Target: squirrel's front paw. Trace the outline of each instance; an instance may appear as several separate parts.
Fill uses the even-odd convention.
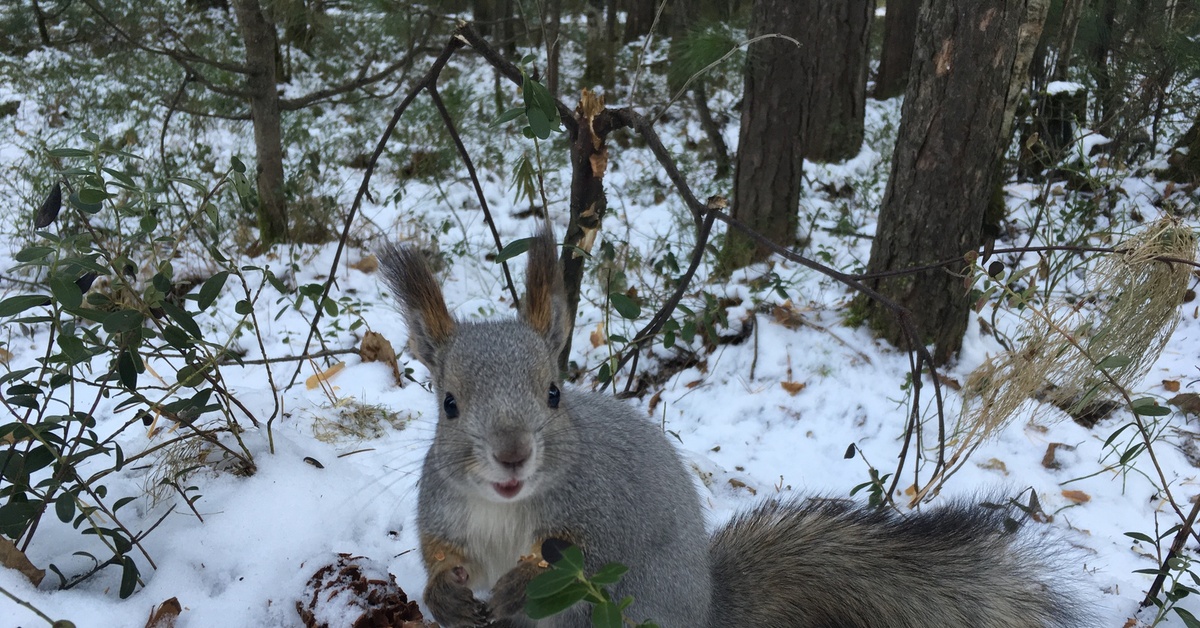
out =
[[[494,618],[525,617],[524,612],[526,597],[526,588],[530,580],[544,570],[536,561],[522,561],[518,566],[505,574],[497,581],[492,590],[489,604]]]
[[[445,628],[474,628],[489,625],[491,613],[487,604],[477,599],[470,588],[465,584],[469,579],[464,567],[459,566],[446,571],[430,580],[424,592],[424,601],[431,614]]]

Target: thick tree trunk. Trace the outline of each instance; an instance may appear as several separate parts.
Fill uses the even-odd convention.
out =
[[[246,63],[248,67],[247,88],[251,94],[250,105],[253,124],[257,163],[258,218],[261,243],[266,246],[288,239],[288,222],[284,187],[285,179],[283,165],[281,124],[279,98],[276,83],[276,34],[274,25],[266,18],[257,0],[235,0],[233,4],[246,50]]]
[[[845,0],[838,2],[810,2],[800,24],[804,32],[801,42],[811,42],[803,56],[806,89],[800,92],[803,126],[799,137],[804,157],[812,161],[827,162],[844,160],[859,153],[864,135],[865,97],[868,57],[868,38],[875,5],[875,0]]]
[[[882,100],[903,94],[908,80],[916,33],[919,0],[888,0],[886,8],[880,64],[873,97]]]
[[[803,157],[798,139],[802,130],[803,112],[798,95],[805,84],[803,55],[811,53],[784,39],[774,38],[755,43],[749,48],[744,76],[744,88],[738,149],[734,175],[732,215],[778,245],[792,247],[797,237],[799,199],[803,172]],[[806,7],[792,0],[759,0],[754,4],[749,36],[753,37],[767,33],[780,33],[803,41]],[[771,252],[739,232],[731,230],[727,234],[720,261],[721,269],[726,272],[767,258]]]
[[[1027,39],[1037,40],[1049,0],[977,0],[970,2],[927,0],[920,14],[911,79],[907,89],[893,163],[867,270],[868,274],[892,271],[960,257],[981,245],[983,220],[998,183],[997,174],[1009,140],[1006,127],[1025,76],[1033,47]],[[912,312],[914,322],[924,335],[920,342],[935,344],[934,359],[943,363],[959,352],[970,312],[963,276],[965,262],[948,269],[869,281],[868,285]],[[905,347],[904,333],[892,314],[880,305],[865,299],[858,305],[870,324],[891,342]]]

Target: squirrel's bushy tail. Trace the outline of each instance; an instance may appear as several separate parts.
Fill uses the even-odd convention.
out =
[[[766,628],[919,628],[960,626],[978,628],[1061,628],[1081,626],[1083,621],[1069,596],[1052,579],[1056,571],[1053,551],[1027,536],[1005,531],[1005,510],[958,502],[909,516],[829,500],[770,501],[736,518],[711,537],[713,592],[710,626],[754,626]]]

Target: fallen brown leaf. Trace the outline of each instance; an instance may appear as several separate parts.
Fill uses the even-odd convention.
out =
[[[377,257],[373,254],[370,254],[356,262],[349,264],[350,267],[364,273],[372,273],[378,270],[379,264]]]
[[[590,334],[589,338],[593,348],[597,348],[607,343],[606,335],[604,332],[604,324],[602,320],[597,325],[595,329]]]
[[[1174,393],[1179,391],[1180,387],[1179,381],[1175,380],[1162,380],[1163,388],[1170,392]]]
[[[727,481],[732,488],[738,489],[738,488],[747,490],[752,496],[757,494],[756,490],[748,486],[743,482],[732,478]]]
[[[174,628],[177,618],[182,611],[182,607],[176,597],[172,597],[153,609],[145,625],[145,628]]]
[[[1066,498],[1078,504],[1086,503],[1090,501],[1090,495],[1089,495],[1082,491],[1074,490],[1063,490],[1062,495]]]
[[[339,372],[346,367],[344,362],[339,362],[328,369],[322,372],[313,375],[306,379],[306,389],[312,390],[318,387],[321,382],[329,380]]]
[[[22,552],[16,548],[14,544],[6,538],[0,537],[0,565],[16,570],[27,578],[36,588],[45,576],[45,571],[34,566]]]
[[[781,382],[781,387],[787,391],[790,395],[794,396],[806,388],[806,383],[791,381]]]
[[[403,372],[399,367],[397,356],[391,343],[381,333],[369,331],[364,334],[359,353],[363,363],[376,362],[381,362],[390,367],[397,385],[403,388],[404,382]]]
[[[1173,397],[1167,401],[1167,405],[1172,405],[1178,407],[1183,413],[1196,415],[1200,416],[1200,395],[1193,393],[1181,393]]]

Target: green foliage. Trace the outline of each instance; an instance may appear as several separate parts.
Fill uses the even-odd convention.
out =
[[[135,554],[145,533],[135,533],[121,523],[121,509],[135,498],[110,496],[102,479],[159,450],[158,446],[128,458],[116,438],[136,420],[104,438],[94,431],[100,399],[150,425],[160,420],[175,425],[181,432],[174,442],[191,448],[196,455],[162,474],[164,484],[185,495],[181,482],[202,460],[245,474],[254,473],[254,457],[241,441],[242,431],[220,369],[232,356],[227,343],[214,342],[205,332],[203,318],[235,283],[251,298],[243,269],[233,266],[215,246],[209,256],[222,269],[199,281],[178,276],[173,264],[178,249],[193,233],[217,234],[207,202],[191,214],[190,232],[166,229],[159,219],[162,192],[152,189],[133,171],[139,157],[104,145],[98,136],[84,132],[89,148],[57,148],[49,153],[67,164],[34,217],[39,227],[30,243],[16,254],[12,272],[29,278],[29,291],[0,300],[0,317],[6,327],[18,325],[45,347],[36,365],[0,375],[6,417],[0,419],[0,510],[0,533],[25,547],[32,542],[47,513],[103,545],[106,557],[81,549],[78,554],[92,558],[95,567],[90,572],[69,575],[50,565],[66,588],[109,566],[121,569],[120,597],[129,597],[142,582]],[[213,191],[242,174],[236,163],[211,187],[187,180],[211,197]],[[254,327],[252,311],[244,311],[243,326]]]
[[[730,26],[723,22],[701,23],[684,35],[672,41],[669,58],[670,62],[667,72],[668,84],[672,91],[677,91],[693,76],[719,60],[731,51],[738,47],[739,41]],[[739,55],[735,55],[727,61],[729,68],[741,68],[743,62]]]
[[[572,545],[562,550],[561,557],[550,564],[550,569],[531,580],[526,589],[526,614],[533,619],[541,619],[558,614],[581,602],[594,605],[591,615],[594,628],[621,628],[627,623],[638,628],[656,628],[656,624],[649,621],[635,624],[623,615],[635,599],[629,596],[615,602],[605,587],[616,584],[628,570],[626,566],[616,563],[608,563],[590,577],[586,576],[584,556],[578,547]]]
[[[555,100],[546,87],[529,76],[524,67],[519,67],[522,75],[522,87],[523,105],[503,112],[495,120],[491,125],[498,126],[525,115],[527,124],[521,131],[527,138],[545,140],[554,132],[562,132],[561,119]],[[532,62],[534,58],[531,54],[522,59],[522,65]]]

